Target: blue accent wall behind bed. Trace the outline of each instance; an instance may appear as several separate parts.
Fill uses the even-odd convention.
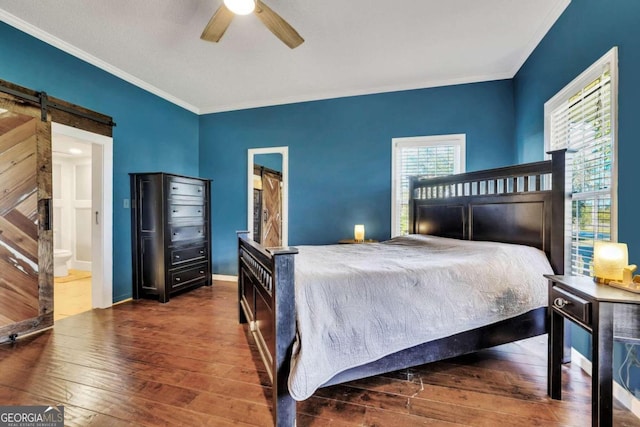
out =
[[[638,118],[640,111],[637,100],[640,96],[640,12],[640,1],[634,0],[573,0],[568,7],[518,72],[514,80],[516,154],[518,162],[528,162],[542,159],[544,147],[543,104],[613,47],[618,46],[619,73],[618,170],[619,229],[618,234],[619,241],[628,243],[630,263],[640,264],[640,228],[638,224],[638,161],[640,157],[640,142],[638,136]],[[583,354],[589,355],[591,344],[590,335],[578,328],[574,328],[573,346]],[[631,389],[640,398],[640,369],[633,367],[631,371]],[[620,365],[626,355],[623,344],[617,343],[614,356],[616,376]]]
[[[235,231],[247,228],[247,149],[275,146],[289,146],[289,245],[335,243],[340,239],[353,237],[353,224],[365,224],[367,238],[382,240],[390,238],[391,186],[391,140],[396,137],[466,133],[467,171],[513,164],[515,159],[513,141],[513,91],[511,79],[489,82],[325,100],[204,115],[200,117],[200,176],[212,179],[213,268],[216,273],[235,275],[237,268]]]

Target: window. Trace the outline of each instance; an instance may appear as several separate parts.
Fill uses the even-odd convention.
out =
[[[617,49],[614,48],[545,104],[545,148],[553,150],[567,148],[576,151],[573,155],[571,191],[571,220],[566,229],[571,240],[571,266],[565,266],[565,272],[573,274],[591,276],[592,272],[593,247],[595,240],[617,241],[617,204],[616,195],[617,173],[616,169],[617,91]]]
[[[433,177],[465,172],[465,152],[466,136],[462,134],[450,135],[431,136],[402,138],[393,138],[392,143],[392,208],[391,223],[392,236],[408,234],[409,205],[409,177],[413,175],[424,175]]]

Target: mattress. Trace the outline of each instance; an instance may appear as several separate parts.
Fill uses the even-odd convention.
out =
[[[323,384],[342,371],[369,363],[392,353],[426,342],[507,319],[547,305],[547,282],[542,275],[553,272],[544,252],[532,247],[501,243],[468,241],[421,235],[413,235],[395,238],[382,243],[316,246],[298,246],[299,253],[295,260],[295,291],[297,330],[289,379],[289,392],[295,400],[303,400],[309,397]]]

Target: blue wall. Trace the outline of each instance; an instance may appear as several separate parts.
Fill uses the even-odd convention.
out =
[[[258,166],[262,166],[277,172],[283,172],[283,158],[282,154],[276,153],[272,153],[270,154],[258,154],[254,155],[254,165]]]
[[[212,179],[213,253],[214,272],[221,274],[237,274],[235,230],[246,229],[247,149],[274,146],[289,146],[289,245],[334,243],[353,234],[353,224],[365,224],[368,238],[383,240],[390,237],[391,187],[391,140],[395,137],[467,133],[467,171],[513,164],[515,158],[513,142],[513,89],[511,80],[325,100],[205,115],[200,117],[200,176]]]
[[[126,82],[11,27],[0,22],[0,78],[31,89],[46,92],[50,95],[111,116],[117,124],[113,132],[114,149],[113,194],[114,201],[113,234],[113,298],[115,302],[132,296],[130,210],[123,208],[123,200],[130,197],[128,172],[163,171],[192,175],[198,175],[198,116]]]
[[[513,90],[511,80],[338,99],[198,116],[145,91],[7,25],[0,22],[0,78],[112,116],[117,125],[114,129],[114,302],[131,296],[130,210],[122,208],[122,200],[129,197],[128,172],[164,171],[212,178],[214,273],[235,274],[235,230],[246,228],[246,157],[248,148],[285,145],[290,147],[290,244],[331,243],[352,234],[353,223],[367,224],[367,237],[384,239],[390,236],[390,173],[391,139],[397,137],[459,133],[467,133],[467,169],[472,170],[514,163],[513,130]],[[200,160],[195,154],[200,147]]]
[[[619,240],[628,243],[630,260],[635,263],[640,263],[640,228],[637,224],[638,201],[637,192],[637,162],[640,157],[640,144],[637,136],[640,111],[637,101],[640,97],[640,0],[572,0],[570,5],[541,42],[514,78],[516,154],[519,163],[542,159],[544,147],[544,131],[543,110],[544,103],[614,46],[619,47],[619,95],[618,158]],[[576,329],[574,345],[582,354],[590,354],[590,339],[584,331]],[[637,390],[636,395],[640,397],[640,372],[634,367],[632,386]],[[624,356],[622,345],[617,345],[615,358],[618,365]]]

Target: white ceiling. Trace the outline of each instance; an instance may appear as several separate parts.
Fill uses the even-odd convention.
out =
[[[22,30],[196,113],[206,113],[319,99],[492,80],[512,77],[571,0],[323,0],[264,0],[266,4],[291,24],[306,41],[292,51],[267,30],[254,15],[236,16],[219,44],[202,41],[199,35],[223,0],[0,0],[0,19]]]
[[[73,137],[58,133],[52,133],[52,148],[53,156],[57,156],[69,158],[91,158],[92,152],[92,143]]]

